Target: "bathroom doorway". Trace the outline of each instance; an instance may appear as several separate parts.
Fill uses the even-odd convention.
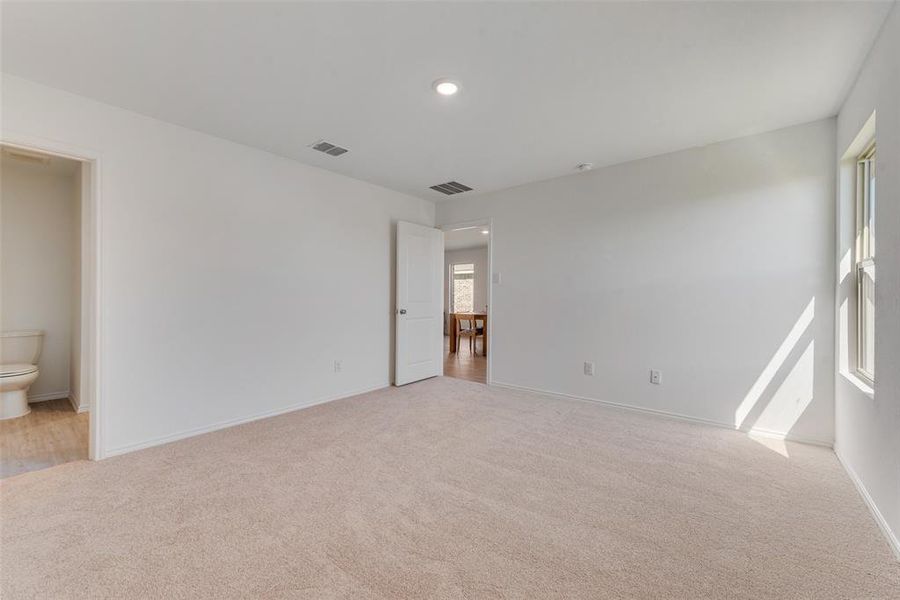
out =
[[[92,409],[96,409],[95,378],[96,319],[95,236],[95,163],[66,153],[48,152],[23,145],[2,143],[0,151],[0,332],[0,479],[73,461],[96,458],[96,434]]]

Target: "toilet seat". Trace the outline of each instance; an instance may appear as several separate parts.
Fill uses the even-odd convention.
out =
[[[4,364],[0,365],[0,378],[18,376],[32,373],[37,371],[37,365],[22,363],[17,363],[15,364]]]

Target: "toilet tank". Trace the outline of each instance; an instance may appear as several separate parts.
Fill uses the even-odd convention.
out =
[[[44,333],[40,330],[22,330],[18,331],[5,331],[0,334],[0,364],[15,364],[20,363],[37,364],[42,350],[42,344]]]

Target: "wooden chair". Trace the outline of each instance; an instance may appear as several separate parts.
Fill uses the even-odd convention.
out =
[[[477,350],[477,338],[482,336],[482,344],[484,347],[484,323],[481,319],[481,326],[478,325],[479,320],[473,317],[457,317],[457,340],[462,337],[467,337],[469,341],[470,354],[476,354]]]
[[[469,338],[469,353],[472,353],[472,345],[474,342],[476,334],[475,323],[475,319],[468,317],[457,315],[456,320],[456,355],[459,356],[459,341],[464,337]]]
[[[483,319],[474,319],[474,327],[476,332],[475,337],[473,342],[475,351],[477,352],[477,338],[480,337],[482,338],[482,345],[483,351],[482,353],[485,357],[486,355],[484,348],[485,323]]]

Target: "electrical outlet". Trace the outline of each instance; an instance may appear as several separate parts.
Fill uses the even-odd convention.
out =
[[[661,385],[661,372],[657,370],[650,370],[650,384]]]
[[[338,373],[342,371],[342,361],[340,360],[335,360],[333,364],[334,372]]]
[[[594,374],[594,363],[592,362],[584,362],[583,371],[584,369],[584,375],[591,376],[595,375]]]

